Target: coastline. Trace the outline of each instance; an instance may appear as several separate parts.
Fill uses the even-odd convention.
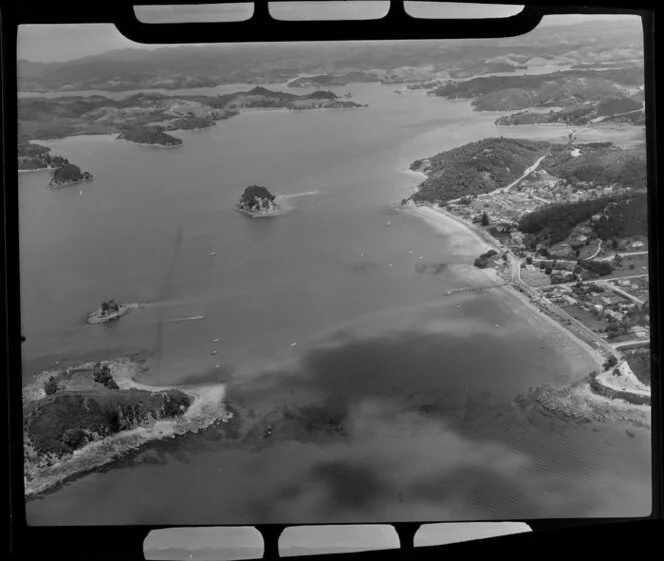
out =
[[[38,172],[49,171],[53,169],[55,169],[51,167],[45,167],[45,168],[25,169],[18,169],[18,173],[20,174],[25,173],[29,173]]]
[[[193,402],[179,418],[162,420],[154,420],[146,425],[123,431],[97,441],[90,442],[69,456],[57,461],[53,465],[35,470],[30,481],[24,479],[26,499],[32,498],[74,479],[114,462],[130,452],[152,441],[160,440],[203,430],[220,421],[228,422],[234,415],[225,408],[225,384],[208,384],[196,386],[154,386],[135,381],[142,369],[140,363],[127,356],[101,362],[108,365],[113,377],[120,389],[127,390],[135,389],[158,393],[168,390],[178,390],[188,395]],[[23,389],[23,401],[39,399],[43,395],[42,384],[48,377],[59,370],[43,370],[33,381]],[[87,362],[74,365],[73,367],[91,369],[95,362]]]
[[[119,138],[119,134],[115,136],[114,140],[125,142],[136,145],[149,147],[164,148],[176,148],[182,146],[183,143],[181,142],[178,144],[165,145],[157,143],[142,143],[136,142],[122,138]],[[179,128],[174,130],[180,130]]]
[[[93,181],[94,177],[88,179],[79,179],[75,181],[71,181],[62,183],[54,184],[50,181],[46,186],[50,189],[58,189],[73,185],[76,185],[81,183]]]
[[[604,372],[604,364],[608,354],[620,354],[601,347],[595,348],[581,337],[561,323],[546,310],[537,305],[531,298],[511,284],[502,283],[489,293],[512,309],[517,305],[528,313],[520,314],[535,330],[540,330],[548,338],[558,338],[559,345],[568,355],[581,350],[592,362],[598,375],[593,382],[589,373],[565,386],[557,388],[546,386],[534,389],[516,400],[523,402],[532,401],[550,412],[569,418],[600,421],[620,420],[650,429],[649,411],[651,406],[634,404],[617,397],[607,397],[600,393],[609,394],[615,389],[611,384],[604,383],[604,379],[608,373]],[[455,253],[473,258],[489,249],[504,250],[502,244],[485,231],[444,209],[426,203],[418,205],[411,201],[401,206],[402,210],[420,218],[446,237],[455,246]],[[475,270],[470,263],[467,272],[469,280],[477,281],[483,278],[498,284],[502,279],[493,267]],[[593,383],[600,385],[602,392],[593,389]],[[418,175],[426,175],[421,172],[407,170]]]

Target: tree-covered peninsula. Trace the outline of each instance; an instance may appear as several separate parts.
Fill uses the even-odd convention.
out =
[[[182,140],[172,136],[164,132],[160,128],[143,126],[136,126],[123,129],[118,138],[139,144],[164,146],[165,147],[174,147],[182,144]]]

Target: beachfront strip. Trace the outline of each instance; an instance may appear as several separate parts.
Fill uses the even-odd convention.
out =
[[[594,233],[586,227],[577,233],[579,243],[575,249],[562,244],[545,249],[529,250],[523,245],[523,234],[515,230],[522,215],[562,197],[559,190],[547,190],[548,199],[543,199],[539,177],[528,188],[517,191],[504,190],[449,204],[444,208],[432,206],[433,210],[457,221],[473,232],[493,249],[476,260],[475,266],[494,269],[503,281],[525,296],[531,304],[572,333],[577,339],[603,356],[601,371],[591,374],[590,387],[594,392],[629,400],[633,403],[650,404],[650,381],[649,362],[650,324],[648,299],[647,240],[638,237],[620,241],[616,250],[607,251]],[[581,261],[611,264],[611,273],[602,277],[579,267]],[[577,191],[571,188],[564,191],[573,196],[598,197],[603,195],[606,187]]]

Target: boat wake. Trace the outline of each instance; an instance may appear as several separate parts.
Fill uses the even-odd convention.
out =
[[[168,319],[164,320],[164,323],[176,323],[188,321],[193,321],[197,320],[204,319],[205,315],[196,315],[196,316]]]
[[[297,193],[293,194],[283,195],[279,195],[276,197],[282,199],[287,199],[298,198],[298,197],[315,195],[319,194],[319,191],[309,191],[307,192]]]

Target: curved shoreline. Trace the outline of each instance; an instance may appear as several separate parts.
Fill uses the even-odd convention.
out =
[[[57,461],[51,466],[36,470],[31,481],[24,479],[26,499],[33,498],[66,482],[82,476],[119,459],[128,453],[152,441],[160,440],[199,431],[208,428],[218,421],[227,422],[234,416],[225,407],[225,384],[209,384],[197,386],[153,386],[135,381],[141,369],[139,363],[128,357],[122,357],[101,362],[109,366],[113,377],[120,389],[129,390],[133,389],[159,393],[171,389],[176,389],[188,395],[193,400],[186,411],[176,419],[154,420],[146,425],[123,431],[102,439],[90,442],[70,455]],[[24,400],[39,399],[43,395],[42,382],[58,370],[44,370],[23,390]],[[72,366],[78,368],[92,368],[95,362],[86,362]]]
[[[584,351],[592,360],[595,365],[596,371],[602,373],[598,377],[585,376],[579,381],[562,388],[554,389],[543,387],[536,389],[539,399],[532,399],[533,391],[527,395],[536,403],[553,413],[558,413],[564,417],[580,418],[604,421],[609,419],[630,422],[650,429],[650,423],[643,420],[645,414],[643,408],[650,409],[640,393],[634,395],[635,404],[626,401],[632,394],[627,390],[619,391],[602,381],[605,361],[608,355],[600,349],[594,348],[538,306],[512,285],[497,286],[491,294],[512,306],[518,301],[531,312],[533,320],[528,317],[523,318],[549,335],[555,330],[571,344]],[[429,204],[416,205],[411,202],[400,206],[404,210],[420,218],[451,240],[460,240],[460,244],[467,255],[477,254],[489,247],[500,249],[501,243],[487,233],[475,228],[462,219],[442,209]],[[491,279],[498,273],[482,269],[477,272]],[[549,396],[548,400],[541,399],[542,395]]]
[[[44,168],[24,169],[18,169],[18,173],[20,174],[25,173],[30,173],[37,172],[50,171],[54,169],[56,169],[52,167],[44,167]]]
[[[128,143],[135,145],[150,147],[163,148],[175,148],[183,146],[183,142],[172,144],[149,143],[145,143],[137,142],[123,138],[120,138],[120,136],[118,133],[113,139],[116,140]],[[186,130],[184,129],[172,129],[175,130]]]

